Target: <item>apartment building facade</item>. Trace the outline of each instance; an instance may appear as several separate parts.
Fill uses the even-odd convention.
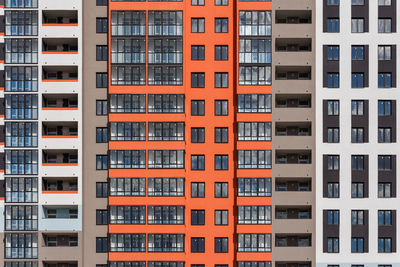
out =
[[[68,1],[11,1],[1,1],[1,54],[0,68],[1,74],[1,185],[1,211],[3,215],[0,225],[2,244],[0,265],[10,267],[23,267],[82,266],[82,178],[82,58],[81,46],[82,44],[81,1],[76,0]]]
[[[317,176],[316,197],[316,261],[318,266],[397,266],[399,262],[397,232],[398,224],[396,217],[398,206],[397,192],[399,187],[396,180],[397,153],[397,127],[398,123],[396,105],[399,95],[397,88],[397,61],[398,36],[397,17],[400,9],[395,1],[370,1],[366,0],[334,1],[317,1],[316,8],[316,60],[320,67],[316,69],[316,154],[316,170]]]

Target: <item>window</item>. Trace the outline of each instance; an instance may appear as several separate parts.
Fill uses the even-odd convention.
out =
[[[9,66],[5,66],[5,92],[37,92],[38,88],[38,67],[27,67]]]
[[[391,143],[392,141],[392,133],[391,128],[378,127],[378,143]]]
[[[144,36],[146,33],[146,11],[111,11],[111,36]]]
[[[215,54],[214,57],[215,61],[221,61],[228,60],[228,46],[226,45],[215,45],[215,49],[214,50]]]
[[[378,224],[379,226],[386,225],[392,225],[392,211],[390,210],[378,210]]]
[[[390,171],[392,168],[392,156],[388,155],[378,155],[378,171]]]
[[[339,183],[329,183],[327,184],[328,190],[328,198],[339,198]]]
[[[6,0],[5,3],[5,7],[8,8],[37,8],[38,6],[38,2],[37,0],[33,0],[19,1]],[[12,266],[13,267],[24,267],[23,262],[21,266],[17,265],[17,266],[12,265]],[[37,264],[34,266],[37,267]],[[11,265],[9,266],[6,267],[11,267]],[[31,262],[30,262],[31,264],[33,263]],[[29,265],[25,266],[28,267],[28,266]],[[32,267],[34,267],[33,264]]]
[[[96,18],[96,33],[107,33],[108,31],[108,19],[106,18]]]
[[[9,38],[5,40],[5,63],[12,64],[19,64],[23,63],[27,64],[38,63],[38,39],[23,39]]]
[[[238,141],[267,141],[271,140],[271,123],[269,122],[238,122]]]
[[[110,113],[145,113],[146,109],[146,96],[137,94],[110,94]],[[154,106],[158,103],[160,106],[160,110],[163,103],[162,95],[158,95],[160,98],[155,97],[156,95],[149,95],[149,112],[156,112]],[[166,95],[167,101],[169,95]]]
[[[227,6],[228,4],[228,0],[215,0],[215,5],[218,6]]]
[[[392,74],[390,73],[378,73],[378,88],[391,88],[392,86]]]
[[[215,210],[214,213],[215,225],[228,225],[228,210]]]
[[[191,73],[191,87],[194,88],[204,88],[205,86],[205,74],[204,72],[202,73]]]
[[[352,0],[352,5],[364,5],[364,0]]]
[[[248,197],[253,196],[271,196],[271,178],[238,178],[238,196],[246,196]]]
[[[363,253],[364,251],[364,238],[357,237],[353,237],[351,240],[351,252],[354,253]]]
[[[239,11],[239,36],[271,36],[271,11]]]
[[[352,60],[364,60],[364,46],[352,46]]]
[[[134,169],[141,168],[145,168],[146,166],[146,151],[144,150],[110,150],[110,166],[108,166],[112,169],[115,168],[128,169],[132,168]],[[149,150],[149,154],[150,156],[150,152]]]
[[[124,38],[111,38],[111,63],[132,64],[146,64],[146,49],[145,38],[138,39]],[[156,63],[154,48],[154,43],[159,40],[149,39],[149,63]],[[177,43],[171,40],[171,50],[169,51],[175,52],[177,47]],[[103,53],[103,60],[107,60],[108,56],[107,54],[104,55],[107,51],[105,47],[102,51]],[[160,50],[162,49],[158,47],[159,48],[158,59],[160,59],[162,54]],[[171,55],[173,62],[176,62],[176,58],[174,58],[174,52]],[[156,44],[162,45],[161,40]],[[167,42],[167,47],[169,44]]]
[[[158,168],[162,169],[165,168],[176,169],[180,169],[184,168],[184,155],[185,151],[183,150],[149,150],[148,153],[148,168]],[[143,151],[144,155],[143,157],[145,160],[145,151]],[[144,167],[145,169],[145,165],[144,163]]]
[[[392,187],[391,183],[388,182],[388,183],[379,182],[378,185],[378,198],[390,198],[392,197],[392,193],[391,187]]]
[[[228,183],[224,182],[217,182],[215,183],[214,192],[215,193],[214,196],[216,198],[228,198]]]
[[[191,115],[194,116],[204,116],[205,112],[205,101],[203,100],[192,100],[191,103]]]
[[[182,42],[182,38],[174,39],[167,39],[163,38],[161,39],[154,37],[148,40],[149,44],[148,51],[148,60],[150,64],[183,64],[183,59],[182,52],[183,54]],[[135,48],[138,53],[140,51],[142,57],[142,53],[144,57],[140,59],[140,61],[136,60],[136,63],[145,63],[145,58],[146,54],[145,47],[140,47],[143,45],[145,46],[145,43],[141,43]],[[160,80],[158,77],[154,80]]]
[[[205,128],[191,128],[191,142],[194,143],[204,143],[205,141]]]
[[[228,18],[215,18],[215,32],[218,33],[227,33],[228,31]],[[217,1],[219,0],[215,0]]]
[[[391,253],[392,251],[392,238],[388,237],[378,237],[378,253]]]
[[[14,261],[10,262],[5,262],[5,267],[38,267],[38,262],[36,261]]]
[[[363,116],[364,114],[364,100],[353,100],[351,101],[352,115]]]
[[[329,128],[327,129],[328,139],[328,143],[339,143],[340,137],[340,135],[339,128]]]
[[[185,207],[183,206],[148,206],[148,218],[147,223],[150,224],[184,224],[184,213]],[[142,222],[145,223],[145,221]]]
[[[184,188],[185,182],[184,178],[162,177],[164,178],[148,178],[148,196],[183,196],[185,195]],[[145,180],[143,186],[144,188],[145,186]]]
[[[106,127],[97,127],[96,130],[96,143],[107,143],[108,141],[108,128]]]
[[[229,82],[228,73],[220,73],[216,72],[215,74],[214,72],[214,87],[217,88],[228,88],[229,84]]]
[[[106,73],[96,73],[96,88],[107,88],[108,86],[108,74]]]
[[[330,6],[338,6],[339,4],[339,0],[327,0],[327,5]]]
[[[5,11],[5,36],[38,36],[38,11]]]
[[[271,234],[260,234],[254,233],[250,234],[240,233],[242,234],[238,234],[238,252],[270,252],[271,250]]]
[[[38,98],[37,94],[6,94],[5,97],[5,119],[19,120],[23,120],[38,119]]]
[[[201,237],[192,237],[191,240],[191,252],[194,253],[204,253],[205,251],[205,238]]]
[[[271,85],[271,66],[239,66],[239,85]]]
[[[351,166],[353,171],[357,170],[361,171],[364,170],[364,159],[365,159],[363,155],[352,155],[351,158]]]
[[[241,113],[270,113],[271,111],[271,95],[269,94],[239,94],[238,97],[238,112]]]
[[[238,261],[238,267],[272,267],[271,262],[263,261]],[[256,0],[247,0],[250,1],[256,1]],[[261,1],[262,0],[258,0],[257,1]],[[302,267],[306,267],[308,266],[304,266]],[[240,0],[243,1],[245,0]]]
[[[145,252],[146,250],[146,238],[145,234],[111,234],[109,235],[110,243],[110,252]],[[150,243],[149,245],[149,252],[150,250]],[[150,239],[150,234],[149,237]]]
[[[355,183],[355,182],[351,184],[351,197],[354,198],[364,198],[364,183]]]
[[[354,126],[351,130],[351,142],[354,143],[364,143],[364,128],[354,128]]]
[[[391,6],[391,0],[378,0],[378,6]]]
[[[182,21],[182,11],[149,11],[149,36],[182,36],[182,28],[183,30]]]
[[[238,224],[271,224],[271,206],[238,206]]]
[[[38,201],[38,178],[33,178],[5,177],[5,202],[8,203],[12,202],[13,203],[33,203]]]
[[[146,122],[110,122],[110,140],[115,141],[145,141],[146,139]],[[150,139],[150,131],[149,133],[149,141]],[[153,136],[151,136],[151,138],[156,138]],[[150,128],[150,123],[149,126]]]
[[[363,88],[364,86],[364,73],[352,73],[352,88]]]
[[[333,33],[338,33],[339,31],[339,19],[337,18],[328,18],[328,30],[326,31]]]
[[[111,205],[113,206],[109,206],[110,214],[110,224],[145,224],[146,222],[146,206],[117,206]],[[148,223],[154,223],[154,221],[150,221],[150,216],[149,219]],[[149,215],[150,213],[150,205],[149,207]]]
[[[111,85],[146,85],[145,75],[146,77],[145,66],[139,65],[112,65],[111,68]],[[149,84],[154,84],[154,80],[150,82],[150,79],[154,79],[154,70],[150,65],[149,69],[152,70],[151,74],[149,70]],[[173,72],[171,76],[168,76],[170,71],[167,66],[165,70],[164,68],[164,76],[173,77]],[[161,74],[159,72],[163,70],[160,66],[156,71],[158,72],[158,76],[157,77],[161,78]],[[171,73],[175,70],[171,66]]]
[[[38,150],[5,150],[5,174],[16,175],[21,174],[30,175],[34,175],[38,174]]]
[[[204,225],[205,223],[205,210],[191,210],[191,225]]]
[[[328,225],[339,225],[339,217],[340,211],[338,210],[328,210],[327,213],[327,221]]]
[[[204,33],[205,27],[205,19],[203,18],[192,18],[191,21],[191,32],[194,33]]]
[[[191,60],[204,60],[205,58],[205,46],[203,45],[192,45],[191,48]]]
[[[327,101],[328,109],[328,115],[331,116],[338,116],[339,114],[339,100],[329,100]]]
[[[5,230],[10,231],[31,231],[38,230],[38,206],[30,206],[15,205],[13,206],[5,205],[5,212],[4,216],[5,222]]]
[[[327,252],[330,253],[339,253],[339,238],[337,237],[328,237],[327,244],[328,242],[328,247]]]
[[[107,100],[96,100],[96,115],[107,115],[108,113],[108,104]]]
[[[215,127],[214,130],[214,142],[217,143],[228,143],[228,128],[226,127]]]
[[[391,23],[392,25],[392,19],[390,18],[378,18],[378,33],[388,33],[392,32],[392,28]]]
[[[339,157],[338,155],[328,155],[327,158],[328,166],[328,170],[332,171],[336,171],[339,170],[339,166],[340,162]]]
[[[379,45],[378,48],[378,60],[382,61],[385,60],[391,60],[391,52],[392,46],[388,45],[384,46],[385,45]]]
[[[183,261],[148,261],[148,267],[183,267],[185,266],[185,262]],[[130,265],[122,266],[118,265],[118,267],[144,267],[146,266],[144,260],[142,263],[142,266]],[[114,265],[110,265],[110,267],[117,267],[117,265],[113,266]],[[118,264],[120,263],[119,261]]]
[[[38,122],[5,122],[5,147],[38,147]]]
[[[362,18],[352,18],[351,21],[351,32],[354,33],[363,33],[364,31],[364,19]]]
[[[378,100],[378,115],[381,116],[391,116],[392,112],[391,111],[391,100]]]
[[[108,168],[108,156],[106,155],[96,155],[96,170],[107,170]]]
[[[96,225],[108,225],[108,210],[96,210]],[[115,206],[110,206],[113,207]]]
[[[205,156],[203,155],[191,155],[191,170],[204,170],[205,168]]]
[[[194,198],[204,198],[205,196],[205,183],[203,182],[192,182],[191,185],[191,197]]]
[[[337,45],[329,45],[328,47],[327,45],[328,55],[328,60],[332,61],[335,60],[335,61],[339,60],[339,46]]]
[[[110,188],[110,196],[145,196],[146,194],[146,178],[130,178],[127,177],[123,178],[109,178]],[[149,196],[151,196],[150,192],[150,188],[153,184],[150,180],[154,178],[149,178]],[[170,178],[164,178],[168,180]]]
[[[245,38],[243,37],[239,39],[239,63],[246,63],[267,64],[271,64],[271,39],[254,39],[249,37]]]
[[[108,46],[106,45],[96,45],[96,61],[107,61],[108,59]]]
[[[108,5],[108,1],[106,0],[96,0],[96,6],[107,6]]]
[[[238,150],[238,168],[241,169],[267,169],[271,168],[271,150]]]
[[[148,140],[153,141],[184,141],[184,128],[185,130],[184,122],[149,122],[148,125]],[[145,129],[142,130],[145,131]]]
[[[96,198],[107,198],[108,196],[108,183],[106,182],[96,182]]]
[[[328,82],[328,88],[338,88],[339,86],[339,73],[329,73],[327,74]]]
[[[5,259],[23,259],[38,258],[38,233],[5,233]]]
[[[228,155],[215,155],[214,158],[215,168],[213,169],[218,170],[228,170],[229,163],[228,162]]]
[[[228,114],[228,100],[215,100],[215,112],[215,116],[227,116]]]
[[[205,2],[205,0],[191,0],[191,5],[194,6],[204,6]]]
[[[352,225],[364,225],[364,211],[362,210],[353,210],[351,211]]]
[[[216,237],[214,240],[214,252],[217,253],[228,253],[228,238],[226,237],[220,238],[222,237]]]
[[[148,112],[151,113],[183,113],[184,111],[184,95],[182,94],[176,95],[178,94],[149,94],[148,97]],[[140,103],[143,104],[143,111],[140,112],[145,112],[145,97],[143,94],[143,100],[141,99]]]

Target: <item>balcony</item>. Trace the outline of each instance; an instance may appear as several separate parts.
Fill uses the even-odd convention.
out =
[[[76,194],[78,191],[77,177],[48,177],[44,178],[43,177],[42,186],[42,192],[45,193],[56,194],[60,193],[69,194]]]
[[[41,245],[44,247],[74,247],[78,246],[78,237],[77,233],[66,234],[46,233],[42,233],[44,244]]]
[[[276,10],[275,15],[275,23],[278,24],[311,24],[312,22],[312,14],[311,10]]]
[[[43,94],[42,109],[43,110],[77,110],[78,108],[78,103],[77,94]]]
[[[77,138],[78,136],[78,126],[77,122],[43,122],[42,133],[42,138]]]
[[[43,261],[43,267],[78,267],[78,262],[76,261],[59,261],[61,262],[55,261]],[[58,254],[58,249],[57,252]]]
[[[43,66],[43,70],[42,81],[45,82],[77,82],[78,80],[78,67],[76,66]]]
[[[276,80],[311,80],[311,67],[309,66],[276,66]]]
[[[311,131],[311,122],[295,122],[297,123],[289,122],[276,122],[276,126],[275,128],[276,132],[275,135],[278,136],[311,136],[312,132]]]
[[[311,213],[311,207],[309,206],[291,206],[287,207],[283,206],[276,206],[275,213],[275,219],[311,219],[312,214]]]
[[[276,164],[311,164],[311,151],[285,151],[280,150],[276,151],[276,158],[275,160]]]
[[[42,49],[42,53],[45,54],[77,54],[78,52],[78,39],[76,38],[43,38],[42,41],[43,42]]]
[[[77,219],[81,217],[81,208],[76,205],[54,204],[45,204],[39,211],[39,216],[42,218],[39,227],[41,231],[51,231],[49,230],[58,231],[70,231],[79,230],[82,228],[80,219]],[[65,196],[59,195],[58,196],[68,202],[68,195]]]
[[[78,11],[76,10],[43,10],[42,17],[42,25],[45,26],[77,26],[78,24]]]
[[[43,161],[42,165],[45,166],[77,166],[78,164],[78,157],[77,150],[43,150]]]
[[[276,262],[275,266],[278,267],[311,267],[311,262]]]
[[[277,178],[276,181],[275,186],[275,190],[281,192],[310,192],[312,188],[311,185],[311,179],[307,178],[300,179],[292,178]]]
[[[278,234],[275,237],[275,246],[278,247],[311,247],[311,234],[284,235]]]
[[[276,38],[275,42],[275,46],[276,52],[311,52],[312,50],[312,39],[310,38]]]
[[[311,108],[311,95],[309,94],[297,94],[299,95],[293,94],[277,94],[275,98],[275,107],[278,108]],[[296,112],[298,112],[297,109]]]

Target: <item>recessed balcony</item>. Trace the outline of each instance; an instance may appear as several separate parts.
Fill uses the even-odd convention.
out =
[[[43,66],[43,70],[42,79],[43,82],[77,82],[78,80],[78,67],[76,66]]]

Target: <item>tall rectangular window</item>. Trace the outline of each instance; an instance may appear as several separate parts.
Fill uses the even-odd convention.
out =
[[[191,103],[191,115],[194,116],[204,116],[205,114],[205,101],[203,100],[192,100]]]
[[[5,11],[5,36],[38,36],[38,11],[21,11]]]
[[[214,74],[214,87],[217,88],[228,88],[229,82],[228,73],[217,72],[215,73]]]
[[[203,18],[192,18],[191,21],[191,32],[194,33],[204,33],[205,29],[205,19]]]
[[[26,38],[26,39],[7,38],[5,41],[5,63],[12,64],[33,64],[38,62],[38,39],[30,39]]]
[[[191,185],[191,197],[194,198],[204,198],[205,196],[205,183],[203,182],[192,182]]]
[[[205,58],[205,46],[203,45],[192,45],[191,48],[191,60],[204,60]]]
[[[107,61],[108,59],[108,46],[106,45],[96,45],[96,61]]]
[[[328,60],[332,61],[336,61],[339,60],[339,46],[337,45],[330,45],[326,48],[328,49]]]
[[[96,143],[107,143],[108,141],[108,128],[106,127],[97,127],[96,130]]]
[[[363,253],[364,251],[364,238],[358,237],[353,237],[351,240],[351,252],[354,253]]]
[[[353,73],[351,74],[352,80],[352,88],[363,88],[364,86],[364,73]]]
[[[378,60],[381,61],[387,60],[391,60],[392,50],[392,46],[388,45],[379,45],[378,48]]]
[[[391,33],[392,31],[392,19],[390,18],[378,18],[378,33]]]
[[[108,86],[108,73],[96,73],[96,88],[107,88]]]
[[[228,114],[228,100],[215,100],[214,104],[215,108],[215,116],[227,116]]]
[[[362,18],[352,18],[351,21],[351,32],[354,33],[363,33],[364,31],[364,19]]]
[[[215,45],[214,50],[214,60],[217,61],[221,61],[228,60],[228,46],[226,45]]]
[[[108,155],[96,155],[96,170],[107,170],[108,168]]]
[[[339,18],[328,18],[328,32],[334,33],[338,33],[339,31]]]
[[[388,237],[378,237],[378,253],[389,253],[393,252],[392,249],[392,238]]]
[[[228,128],[226,127],[215,127],[214,130],[214,142],[217,143],[228,143]]]
[[[229,165],[228,156],[229,155],[215,155],[214,158],[214,169],[217,170],[228,170]]]
[[[100,116],[101,115],[107,115],[108,113],[108,101],[106,100],[96,100],[96,115]]]
[[[328,247],[327,252],[330,253],[339,253],[339,238],[337,237],[328,237],[327,244],[328,242]]]
[[[194,143],[204,143],[205,141],[205,128],[191,128],[191,142]]]
[[[338,88],[339,86],[339,73],[329,73],[327,74],[328,82],[328,88]]]
[[[108,19],[106,18],[96,18],[96,33],[107,33],[108,31]]]
[[[392,73],[378,73],[378,88],[391,88],[392,86]]]
[[[352,60],[364,60],[364,46],[357,46],[353,45],[352,48]]]
[[[228,18],[215,18],[215,32],[218,33],[227,33],[228,31]]]

